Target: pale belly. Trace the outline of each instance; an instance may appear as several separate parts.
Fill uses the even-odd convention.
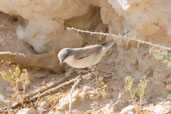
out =
[[[81,59],[76,59],[72,56],[68,58],[68,59],[64,61],[66,63],[70,66],[74,68],[87,68],[97,64],[98,63],[99,63],[102,57],[100,57],[102,55],[98,55],[100,56],[98,57],[91,56]]]

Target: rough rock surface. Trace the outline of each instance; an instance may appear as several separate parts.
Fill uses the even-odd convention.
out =
[[[18,25],[16,32],[18,38],[23,40],[28,43],[34,48],[36,52],[44,52],[52,49],[53,48],[61,48],[66,46],[73,47],[79,47],[82,43],[82,39],[80,35],[76,35],[75,32],[68,33],[65,28],[67,25],[63,24],[69,20],[71,21],[66,23],[75,22],[75,26],[79,24],[79,25],[87,23],[91,21],[92,17],[86,19],[80,17],[86,14],[88,18],[88,12],[94,12],[89,10],[92,5],[100,7],[100,11],[102,22],[108,26],[109,32],[116,33],[121,33],[124,31],[130,31],[129,35],[133,37],[141,38],[145,38],[146,40],[151,41],[165,45],[169,46],[171,40],[170,36],[171,32],[170,18],[170,11],[171,13],[170,4],[171,4],[169,0],[164,1],[160,0],[153,1],[147,0],[103,0],[99,1],[93,0],[94,1],[64,0],[41,0],[43,1],[37,0],[33,1],[29,0],[15,0],[11,1],[7,0],[0,3],[0,10],[5,13],[12,15],[18,15],[24,19],[24,25],[22,24]],[[164,42],[160,37],[164,37],[168,42]],[[87,28],[91,28],[90,24]],[[85,22],[81,21],[79,20],[85,20]],[[77,42],[75,45],[73,41]],[[73,26],[73,24],[67,24]],[[60,45],[67,44],[63,46]]]
[[[171,9],[170,7],[171,1],[167,0],[163,2],[162,0],[154,0],[156,1],[150,0],[108,0],[108,2],[112,5],[113,9],[117,12],[117,14],[123,18],[122,22],[123,30],[125,31],[129,30],[130,32],[130,36],[139,38],[143,38],[149,41],[151,41],[155,43],[161,43],[159,44],[170,46],[171,43],[170,26],[171,28],[170,23],[171,19],[170,15],[171,13]],[[112,25],[114,26],[109,26],[112,28],[110,29],[114,29],[117,26]],[[164,37],[165,41],[166,40],[168,41],[166,42],[160,37]],[[110,23],[113,18],[109,18],[112,19],[107,22]]]
[[[16,32],[17,33],[17,37],[30,44],[34,48],[36,52],[43,52],[48,51],[54,48],[60,48],[64,47],[63,44],[67,44],[67,46],[74,47],[76,47],[81,46],[82,42],[81,41],[81,36],[77,35],[73,32],[68,33],[64,28],[64,21],[73,17],[80,16],[88,12],[89,7],[84,2],[77,0],[78,1],[62,0],[52,0],[54,1],[46,0],[41,1],[37,0],[35,1],[27,0],[21,1],[23,0],[16,0],[12,1],[8,0],[4,2],[1,2],[0,6],[0,10],[5,13],[12,15],[17,15],[23,18],[24,20],[24,25],[18,25]],[[74,4],[73,6],[70,4]],[[75,41],[77,42],[75,45]]]

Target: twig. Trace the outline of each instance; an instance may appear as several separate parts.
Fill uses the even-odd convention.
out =
[[[47,95],[56,93],[58,89],[59,90],[61,88],[74,82],[78,80],[76,79],[79,77],[75,77],[77,78],[72,79],[57,86],[53,88],[47,90],[42,93],[38,94],[36,94],[36,95],[32,97],[28,100],[29,102],[34,100],[38,98],[38,97],[42,97]]]
[[[121,103],[121,98],[123,94],[124,93],[119,93],[117,101],[114,103],[114,106],[118,104],[120,101]]]
[[[47,85],[47,86],[37,90],[38,91],[34,91],[27,96],[25,96],[25,99],[31,98],[30,97],[35,95],[38,94],[42,93],[50,89],[55,87],[60,84],[64,83],[66,81],[71,79],[67,77],[61,77],[60,80],[56,81],[51,84]]]
[[[117,37],[119,36],[111,33],[94,32],[93,32],[86,30],[82,30],[71,27],[67,27],[66,26],[67,30],[71,30],[83,33],[88,33],[92,35],[93,34],[100,35],[111,36],[115,38],[116,37]],[[161,48],[167,50],[171,50],[171,48],[169,47],[164,46],[157,44],[153,44],[153,43],[141,40],[138,40],[138,39],[125,36],[126,38],[127,39],[141,43],[149,45],[154,47]]]
[[[73,91],[79,83],[81,80],[81,75],[77,77],[77,80],[72,87],[71,91],[70,92],[70,97],[69,110],[69,114],[72,114],[71,109],[72,111],[72,95]]]
[[[53,72],[60,73],[61,71],[62,70],[60,64],[59,66],[59,62],[56,58],[56,55],[58,51],[59,50],[53,50],[43,54],[38,54],[26,55],[21,53],[5,52],[0,52],[0,61],[6,61],[11,63],[18,64],[25,66],[32,67],[36,67],[46,69],[52,70]],[[49,58],[48,60],[46,59]]]
[[[63,87],[76,81],[77,79],[77,77],[73,79],[70,80],[69,78],[68,80],[70,81],[66,81],[67,79],[69,77],[65,77],[63,78],[59,81],[56,82],[51,85],[41,89],[37,91],[32,92],[31,94],[27,95],[24,97],[24,101],[23,101],[24,103],[29,102],[41,97],[51,94],[55,93],[56,91]],[[14,102],[10,108],[14,108],[21,104],[20,102]],[[0,112],[4,110],[7,110],[7,108],[2,108],[4,109],[0,110]],[[65,81],[67,82],[64,82]]]
[[[51,89],[52,88],[53,88],[62,83],[64,83],[64,81],[66,81],[68,77],[64,77],[59,80],[48,86],[44,87],[40,89],[38,89],[35,91],[34,91],[28,95],[25,95],[24,98],[23,102],[26,103],[24,102],[29,102],[29,101],[32,97],[37,96],[40,94],[45,92],[46,91]],[[15,108],[16,106],[20,105],[20,102],[17,102],[12,104],[11,108]]]

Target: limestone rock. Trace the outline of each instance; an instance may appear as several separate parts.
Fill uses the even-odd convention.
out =
[[[36,110],[37,109],[31,108],[22,108],[24,109],[20,109],[16,114],[38,114]]]

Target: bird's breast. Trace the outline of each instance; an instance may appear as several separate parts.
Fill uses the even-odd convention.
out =
[[[77,59],[73,56],[68,57],[64,62],[71,66],[71,67],[76,68],[87,68],[92,66],[98,63],[99,61],[100,63],[101,57],[98,57],[94,55],[92,55],[81,59]]]

